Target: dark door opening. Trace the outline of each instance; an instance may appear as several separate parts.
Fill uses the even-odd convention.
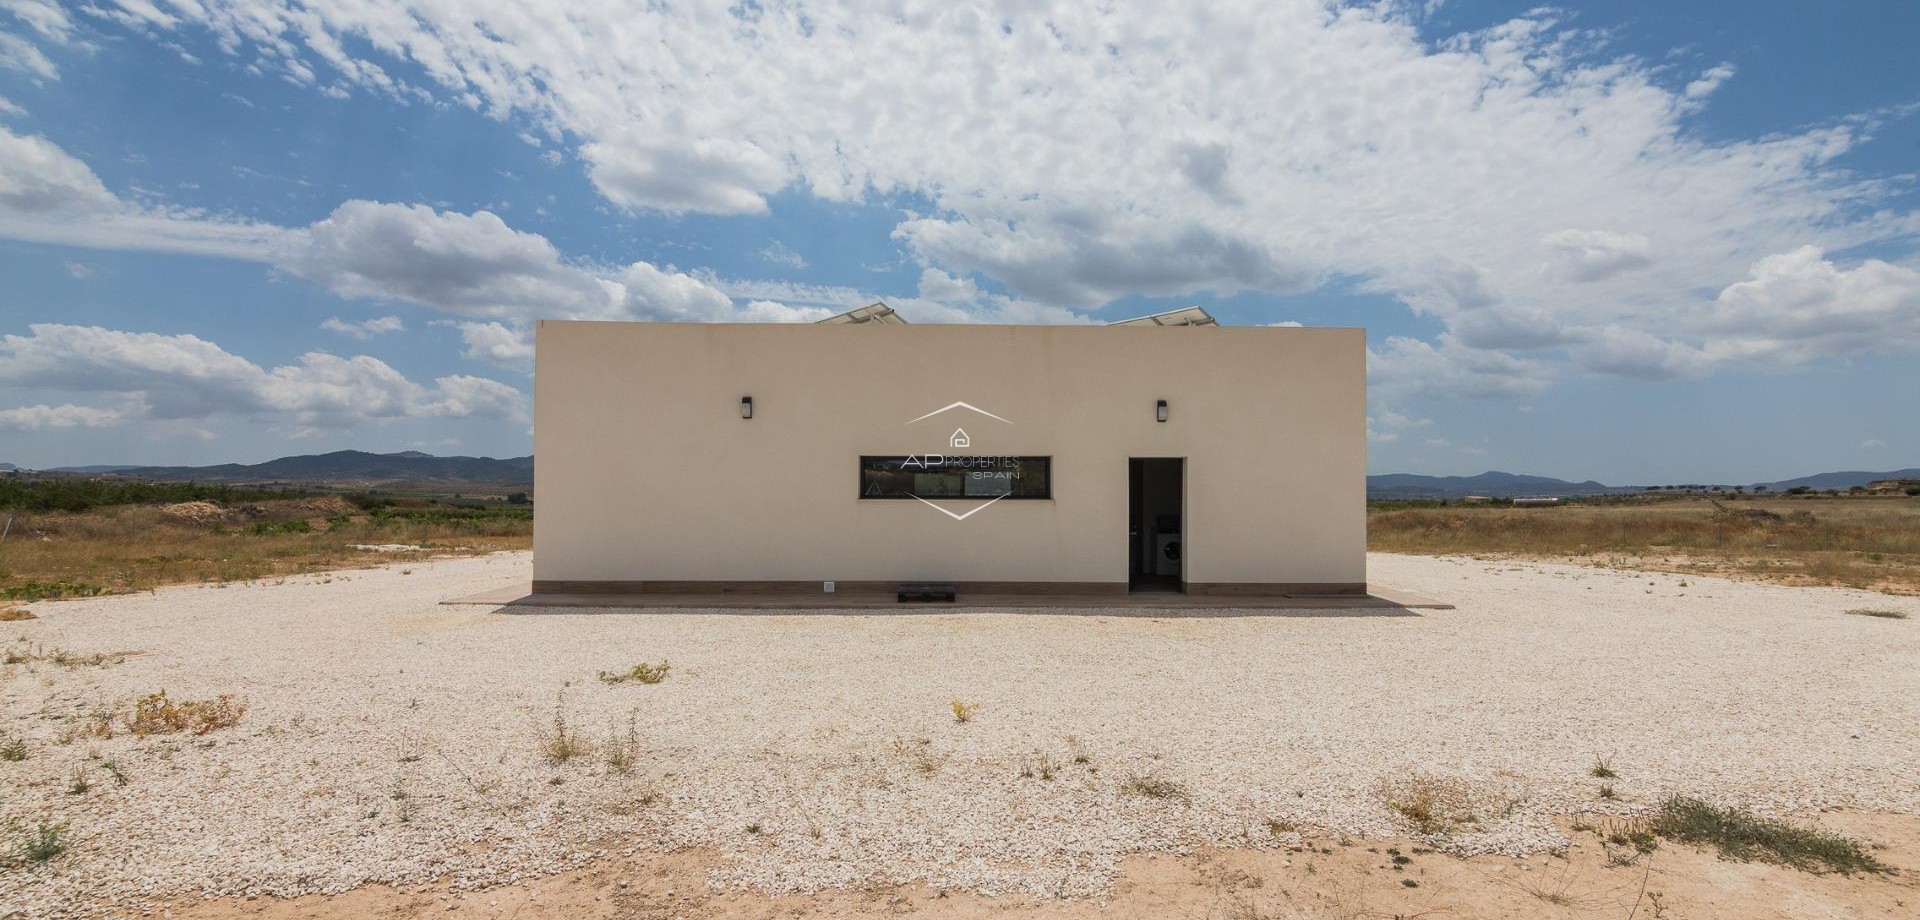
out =
[[[1184,592],[1183,498],[1184,490],[1184,462],[1182,458],[1129,458],[1129,500],[1130,590],[1138,592]]]

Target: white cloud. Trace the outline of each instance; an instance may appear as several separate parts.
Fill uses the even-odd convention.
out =
[[[809,262],[804,257],[790,249],[782,242],[775,240],[761,250],[760,254],[763,260],[773,264],[796,269],[803,269],[809,267]]]
[[[1842,269],[1816,247],[1806,246],[1754,262],[1748,279],[1727,286],[1717,296],[1714,307],[1701,324],[1707,340],[1703,353],[1717,362],[1764,360],[1773,363],[1799,363],[1819,358],[1871,351],[1920,348],[1920,271],[1871,258],[1850,269]]]
[[[91,168],[43,137],[16,134],[0,126],[0,237],[48,243],[105,248],[176,252],[264,260],[270,241],[281,232],[277,227],[218,217],[186,209],[142,206],[126,202],[105,187]]]
[[[1444,333],[1437,345],[1408,337],[1388,337],[1378,351],[1369,347],[1367,356],[1369,385],[1380,398],[1394,400],[1439,396],[1462,398],[1514,398],[1535,395],[1548,385],[1548,371],[1540,362],[1516,357],[1497,350],[1478,349],[1463,345]]]
[[[0,0],[0,7],[44,38],[63,44],[71,40],[73,28],[72,18],[59,5],[43,0]]]
[[[462,328],[473,354],[476,334],[484,339],[478,350],[496,355],[500,337],[489,329],[470,334],[468,328],[524,326],[538,318],[701,322],[744,321],[800,321],[829,315],[823,310],[770,310],[764,305],[737,307],[730,296],[698,277],[642,261],[616,268],[570,263],[543,235],[512,229],[502,218],[485,210],[466,215],[422,206],[355,200],[343,203],[327,218],[281,237],[273,258],[277,267],[323,284],[341,296],[410,302],[478,321]]]
[[[430,207],[355,200],[343,203],[326,218],[284,237],[273,259],[278,267],[323,284],[343,296],[409,301],[468,316],[519,316],[541,309],[563,314],[601,313],[609,311],[619,293],[586,270],[566,264],[552,244],[540,235],[515,231],[493,213],[482,211],[470,215],[438,211]]]
[[[1882,439],[1874,438],[1862,441],[1859,445],[1859,449],[1865,451],[1883,450],[1886,446],[1886,442]]]
[[[0,127],[0,213],[32,215],[49,214],[83,214],[119,208],[119,201],[101,182],[89,167],[43,137],[17,135]]]
[[[196,336],[127,332],[88,326],[32,324],[27,335],[0,336],[0,385],[117,395],[138,409],[124,414],[164,420],[202,419],[217,415],[289,418],[304,429],[350,428],[376,420],[412,418],[527,418],[528,408],[524,393],[496,381],[460,375],[437,378],[432,388],[416,383],[385,363],[368,356],[345,357],[310,351],[296,364],[266,369]]]
[[[346,321],[333,316],[320,324],[320,328],[344,334],[360,340],[366,340],[382,333],[404,331],[405,327],[402,320],[395,316],[386,316],[362,321]]]
[[[1572,362],[1595,372],[1654,376],[1701,372],[1736,362],[1792,364],[1859,348],[1846,334],[1790,338],[1780,317],[1721,342],[1719,314],[1756,309],[1733,289],[1768,257],[1914,239],[1920,220],[1896,198],[1900,185],[1840,168],[1835,160],[1871,137],[1872,118],[1843,118],[1799,132],[1723,140],[1692,122],[1734,70],[1723,64],[1694,75],[1614,53],[1596,31],[1563,27],[1546,8],[1477,32],[1429,41],[1415,4],[1330,7],[1318,0],[1251,0],[1195,5],[833,3],[819,6],[671,4],[583,7],[557,17],[505,0],[419,6],[395,0],[335,4],[229,0],[157,7],[137,2],[101,12],[145,32],[198,26],[236,59],[303,83],[465,105],[571,149],[608,202],[626,208],[756,215],[775,192],[839,201],[917,201],[893,232],[910,255],[948,278],[982,275],[1012,292],[959,306],[935,296],[889,300],[921,320],[1076,321],[1076,311],[1123,295],[1303,291],[1336,277],[1401,298],[1448,330],[1434,342],[1382,346],[1397,367],[1375,369],[1387,386],[1409,366],[1433,369],[1441,392],[1534,393]],[[364,233],[432,224],[412,266],[323,239],[346,230],[318,225],[280,249],[273,230],[182,212],[149,213],[114,199],[59,218],[0,212],[0,234],[262,257],[272,243],[290,268],[350,295],[412,300],[479,322],[522,323],[537,315],[736,320],[752,313],[675,282],[658,302],[628,267],[579,265],[485,213],[365,214]],[[1883,262],[1834,269],[1835,273],[1885,292]],[[44,190],[86,197],[84,181]]]
[[[1377,394],[1372,397],[1373,411],[1366,417],[1367,437],[1370,442],[1386,444],[1397,441],[1406,430],[1429,427],[1432,423],[1431,419],[1413,417],[1397,411],[1378,398]]]
[[[1809,244],[1830,251],[1920,231],[1915,214],[1888,205],[1894,186],[1832,165],[1874,129],[1862,118],[1756,139],[1712,140],[1689,123],[1734,71],[1724,63],[1689,78],[1654,62],[1618,57],[1593,32],[1561,27],[1550,10],[1436,42],[1421,38],[1422,12],[1406,3],[1329,8],[1316,0],[1138,7],[1056,3],[997,7],[848,2],[813,7],[662,5],[539,15],[506,0],[418,8],[393,0],[318,5],[236,0],[178,7],[179,17],[204,24],[230,52],[310,81],[316,68],[379,93],[433,92],[552,139],[570,137],[602,195],[620,207],[736,214],[764,213],[770,193],[791,189],[842,202],[907,192],[934,205],[901,221],[894,234],[919,261],[950,276],[977,272],[1009,286],[1011,314],[1094,306],[1121,295],[1301,291],[1332,277],[1357,278],[1440,319],[1454,338],[1429,350],[1473,364],[1476,378],[1518,374],[1505,388],[1482,378],[1469,389],[1530,391],[1557,371],[1529,357],[1509,366],[1470,353],[1568,348],[1595,371],[1643,373],[1650,359],[1634,333],[1700,350],[1706,339],[1692,321],[1715,306],[1694,292],[1725,288],[1760,259]],[[394,78],[396,57],[427,75],[421,88]],[[914,48],[913,55],[872,55],[872,48]]]
[[[970,304],[979,301],[980,292],[976,283],[971,279],[955,277],[935,268],[925,268],[918,283],[918,293],[920,298],[944,304]]]
[[[64,265],[70,277],[76,280],[86,280],[92,277],[94,273],[92,268],[83,263],[72,260],[65,260]]]
[[[40,79],[53,80],[58,79],[58,70],[39,48],[25,38],[6,32],[0,32],[0,68],[18,71]]]
[[[122,421],[122,413],[116,410],[69,404],[51,406],[43,404],[9,409],[0,409],[0,429],[26,430],[110,427]]]
[[[524,325],[511,328],[499,322],[461,322],[458,326],[466,346],[465,355],[469,358],[516,370],[531,371],[534,357],[534,341],[531,328]]]
[[[1700,77],[1684,86],[1683,95],[1690,100],[1700,100],[1710,95],[1723,83],[1734,76],[1736,69],[1731,63],[1722,63],[1706,71]]]
[[[1549,234],[1542,240],[1554,250],[1558,277],[1577,282],[1597,281],[1630,269],[1652,264],[1649,239],[1643,235],[1593,230],[1577,230],[1567,229]]]

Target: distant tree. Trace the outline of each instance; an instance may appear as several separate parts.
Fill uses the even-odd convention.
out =
[[[1796,486],[1788,489],[1786,493],[1793,495],[1804,495],[1813,491],[1809,486]]]
[[[1752,487],[1755,494],[1762,494],[1769,491],[1769,487],[1764,485],[1756,485]]]
[[[1920,497],[1920,487],[1909,487],[1904,490],[1906,495],[1916,497]]]
[[[508,504],[517,505],[522,505],[529,504],[529,496],[524,492],[515,492],[507,495],[506,500]]]
[[[1848,492],[1851,494],[1856,494],[1866,492],[1865,486],[1856,485],[1849,487]]]

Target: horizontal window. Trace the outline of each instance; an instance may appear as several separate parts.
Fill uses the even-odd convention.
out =
[[[1050,456],[968,456],[931,454],[899,456],[861,456],[860,461],[860,499],[964,499],[969,498],[1050,499]]]

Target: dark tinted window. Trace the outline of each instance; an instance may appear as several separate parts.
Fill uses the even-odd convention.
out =
[[[1050,499],[1050,457],[909,455],[905,456],[861,456],[860,461],[860,495],[861,499],[966,498]]]

